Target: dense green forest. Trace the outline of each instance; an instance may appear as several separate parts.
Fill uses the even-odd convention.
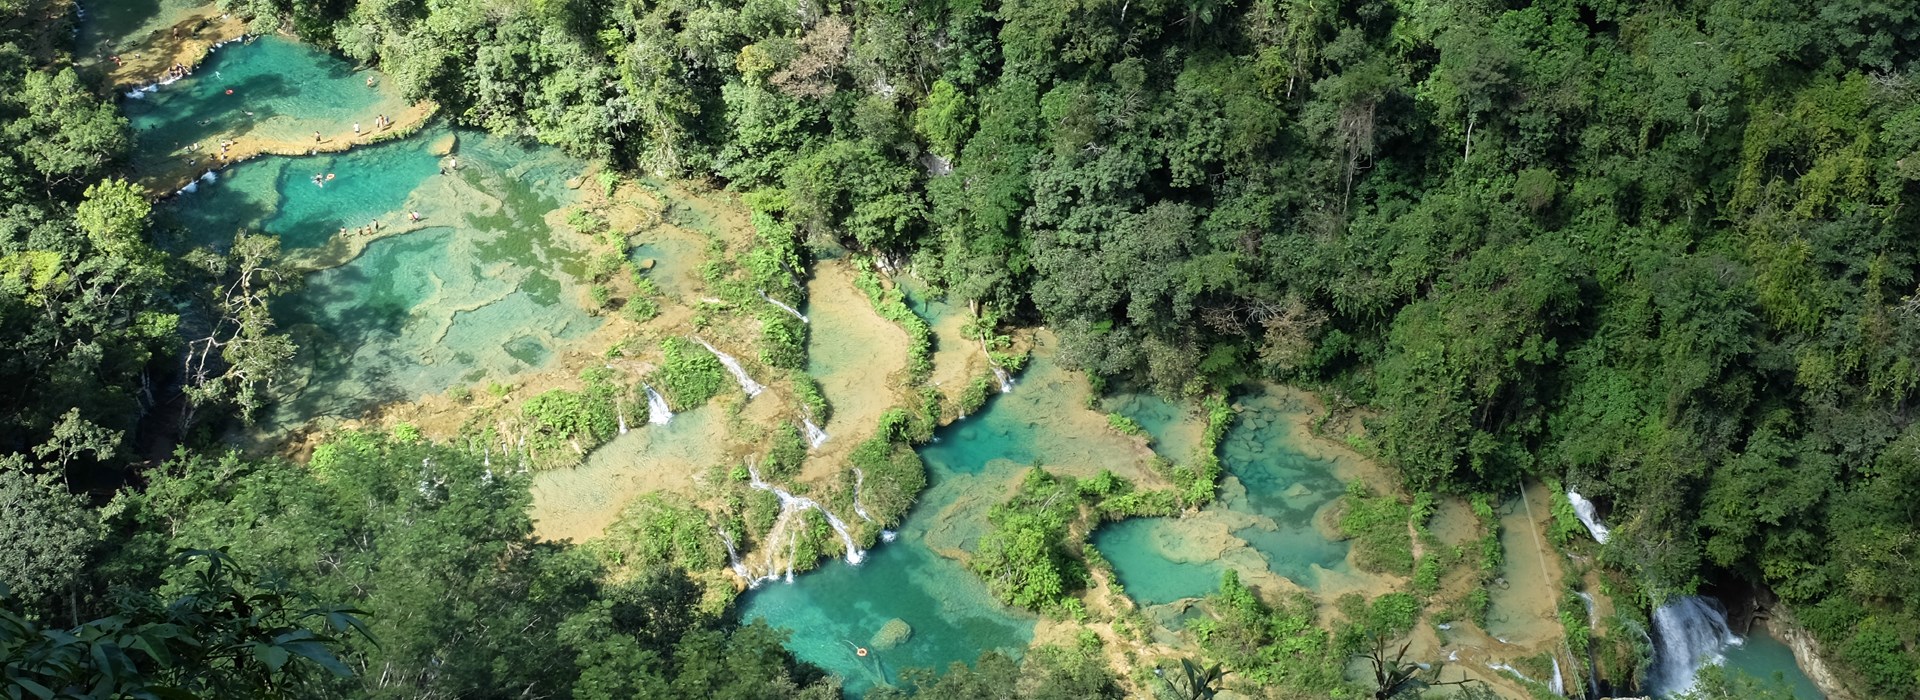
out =
[[[1189,398],[1263,377],[1313,386],[1372,417],[1370,447],[1416,491],[1484,492],[1534,477],[1560,478],[1601,502],[1616,530],[1602,556],[1668,594],[1723,580],[1765,584],[1789,604],[1866,696],[1914,698],[1920,675],[1920,435],[1908,405],[1920,390],[1920,221],[1904,207],[1920,179],[1920,7],[1863,0],[1554,1],[1525,3],[1425,0],[891,0],[866,4],[770,0],[222,0],[259,31],[284,30],[385,70],[410,97],[435,100],[456,120],[641,172],[712,180],[738,191],[779,190],[803,235],[880,255],[1004,324],[1054,327],[1073,366]],[[776,632],[733,625],[674,570],[608,583],[594,558],[532,538],[524,484],[488,473],[469,456],[398,437],[344,435],[307,468],[200,451],[209,425],[237,419],[257,404],[262,371],[283,354],[261,301],[279,282],[270,241],[255,241],[220,259],[174,259],[146,244],[147,202],[121,179],[132,137],[109,99],[12,21],[0,50],[0,466],[0,579],[42,625],[69,626],[122,609],[121,626],[167,624],[165,599],[270,596],[278,607],[234,632],[269,650],[225,662],[268,687],[404,696],[760,697],[768,687],[831,696],[830,683],[779,653]],[[1063,698],[1105,691],[1074,649],[981,667],[1056,678]],[[921,678],[925,697],[968,697],[967,685],[1004,679]],[[287,671],[289,652],[329,668],[337,650],[357,678]],[[224,680],[183,672],[151,681],[218,694]],[[0,652],[35,636],[0,617]],[[174,551],[218,547],[231,556],[174,560]],[[188,374],[178,356],[220,355]]]

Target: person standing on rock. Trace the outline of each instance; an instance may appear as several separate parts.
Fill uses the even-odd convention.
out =
[[[317,131],[314,134],[314,139],[316,143],[322,142],[322,137],[321,132]]]

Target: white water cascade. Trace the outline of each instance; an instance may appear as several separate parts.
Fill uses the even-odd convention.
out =
[[[618,421],[618,433],[622,435],[629,433],[629,427],[624,416],[624,409],[616,405],[616,410]]]
[[[754,577],[740,559],[735,545],[730,535],[724,530],[716,529],[723,542],[728,553],[731,568],[742,578],[747,580],[750,588],[757,586],[760,581]]]
[[[747,375],[736,359],[722,352],[701,338],[695,337],[693,339],[711,352],[729,371],[735,378],[749,398],[755,397],[764,391],[764,387],[753,380]]]
[[[1014,384],[1010,374],[1003,368],[996,365],[993,367],[993,371],[999,382],[1000,393],[1009,393],[1013,390]]]
[[[803,418],[803,424],[811,448],[818,448],[829,439],[829,435],[822,429],[811,421],[810,418]]]
[[[1727,622],[1725,609],[1716,598],[1697,596],[1687,596],[1670,600],[1653,613],[1654,641],[1652,666],[1649,672],[1650,690],[1657,694],[1681,693],[1692,687],[1698,670],[1703,666],[1720,663],[1724,658],[1722,653],[1727,647],[1742,644],[1743,640],[1732,632]]]
[[[1553,674],[1549,687],[1552,692],[1558,695],[1565,696],[1566,694],[1563,675],[1557,653],[1552,658],[1552,664]]]
[[[773,532],[779,532],[785,522],[794,514],[810,509],[818,509],[842,540],[846,551],[845,559],[848,564],[857,566],[864,561],[865,553],[856,544],[844,522],[830,511],[811,499],[794,495],[762,480],[753,464],[748,464],[751,487],[772,493],[781,501],[782,509],[775,523]]]
[[[782,302],[767,295],[764,290],[760,290],[759,294],[764,300],[794,316],[804,324],[810,324],[810,320],[807,316],[796,309]]]
[[[1593,503],[1576,492],[1570,489],[1566,494],[1578,517],[1588,530],[1595,540],[1601,544],[1606,544],[1610,536],[1610,529],[1597,517],[1597,511]]]
[[[648,398],[649,417],[648,422],[652,424],[661,425],[667,424],[674,415],[663,396],[650,386],[643,383],[643,388]]]

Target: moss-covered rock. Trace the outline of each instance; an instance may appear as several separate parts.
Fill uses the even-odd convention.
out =
[[[874,634],[869,645],[878,650],[886,650],[895,648],[907,642],[911,638],[912,630],[909,624],[898,618],[889,620]]]

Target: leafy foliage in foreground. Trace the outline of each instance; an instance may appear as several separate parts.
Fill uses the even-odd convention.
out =
[[[302,698],[321,691],[323,678],[348,678],[354,673],[337,654],[345,637],[366,640],[367,629],[351,609],[316,605],[311,597],[288,590],[283,582],[239,573],[225,553],[193,550],[175,558],[172,571],[186,581],[178,598],[165,602],[144,591],[126,591],[113,615],[66,630],[49,629],[15,609],[0,585],[0,662],[8,670],[0,679],[0,691],[9,697],[122,698],[222,697],[229,698]]]
[[[308,697],[411,697],[464,694],[475,689],[511,689],[512,694],[605,697],[761,697],[762,687],[802,697],[831,697],[832,690],[783,652],[780,635],[760,625],[736,629],[704,608],[695,584],[666,564],[715,565],[718,543],[699,520],[671,532],[671,556],[641,546],[621,562],[644,573],[614,582],[593,552],[533,538],[526,477],[491,472],[477,455],[433,444],[366,433],[348,433],[317,448],[309,464],[200,458],[175,462],[140,495],[131,498],[117,523],[124,545],[109,561],[114,577],[174,596],[191,590],[194,581],[155,567],[163,552],[201,542],[227,542],[233,561],[318,597],[357,608],[377,644],[348,638],[343,654],[362,670],[354,680],[334,679]]]

